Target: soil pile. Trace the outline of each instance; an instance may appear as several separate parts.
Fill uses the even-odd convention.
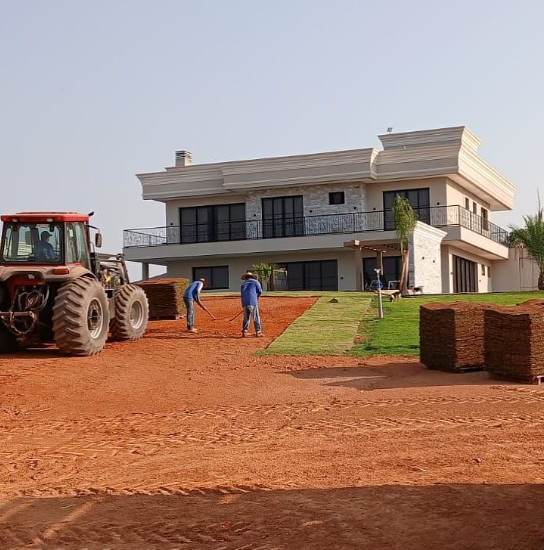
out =
[[[458,302],[454,303],[433,303],[420,306],[420,361],[429,368],[454,372],[469,368],[480,367],[484,366],[484,312],[489,306],[478,303]]]
[[[485,358],[486,370],[496,377],[518,382],[535,383],[538,376],[544,376],[544,308],[535,304],[490,309],[485,312]]]
[[[148,298],[149,304],[149,315],[151,319],[175,319],[179,318],[184,310],[183,294],[189,283],[188,279],[178,278],[174,279],[161,279],[144,281],[138,284],[145,292]]]

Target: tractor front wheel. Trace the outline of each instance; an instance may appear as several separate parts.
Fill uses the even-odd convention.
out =
[[[83,277],[64,284],[59,290],[53,308],[53,328],[56,344],[60,351],[67,354],[79,356],[95,355],[103,349],[107,339],[109,326],[109,315],[108,300],[103,288],[97,280],[91,278]]]
[[[146,329],[148,321],[149,309],[147,297],[143,289],[135,285],[128,284],[117,288],[115,295],[115,316],[111,323],[111,330],[112,338],[119,341],[128,340],[136,340],[142,337]]]

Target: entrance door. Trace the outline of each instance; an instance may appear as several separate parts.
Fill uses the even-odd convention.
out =
[[[453,255],[453,263],[454,293],[471,293],[478,292],[476,275],[477,273],[477,264],[473,262],[457,256]]]
[[[278,197],[262,199],[263,223],[263,238],[270,238],[300,236],[304,235],[303,196],[292,196],[290,197]]]

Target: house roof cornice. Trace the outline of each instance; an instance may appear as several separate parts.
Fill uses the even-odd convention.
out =
[[[138,174],[145,199],[163,201],[176,197],[195,197],[205,194],[221,194],[243,190],[286,187],[298,185],[352,182],[374,182],[446,176],[450,177],[466,188],[484,193],[493,209],[508,209],[512,207],[515,187],[496,170],[486,163],[477,153],[480,141],[472,131],[464,126],[409,132],[378,135],[384,150],[369,148],[224,162],[171,167],[161,172]]]

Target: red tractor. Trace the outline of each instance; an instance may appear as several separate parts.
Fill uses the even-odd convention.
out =
[[[80,356],[94,355],[102,350],[110,332],[113,340],[136,340],[144,334],[148,320],[148,303],[145,293],[140,287],[130,284],[125,263],[121,255],[113,257],[97,253],[94,249],[101,246],[102,238],[98,231],[95,235],[95,244],[91,245],[91,229],[99,231],[89,224],[90,215],[51,212],[47,213],[24,213],[2,216],[3,228],[0,250],[0,353],[14,352],[19,345],[28,346],[36,342],[54,342],[62,353]]]

